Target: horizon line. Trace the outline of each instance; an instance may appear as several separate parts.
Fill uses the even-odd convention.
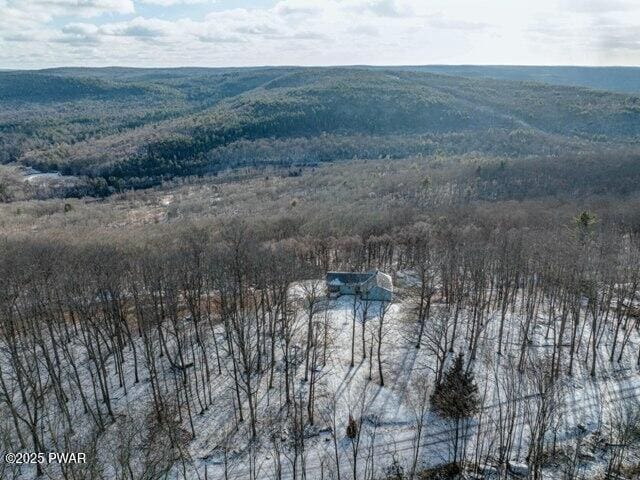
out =
[[[90,66],[62,65],[34,68],[22,68],[0,67],[0,72],[25,71],[40,71],[64,69],[81,69],[86,70],[111,69],[168,70],[191,69],[205,69],[209,70],[222,69],[257,69],[280,68],[374,68],[405,68],[428,67],[483,67],[506,68],[567,68],[600,69],[614,68],[627,69],[638,69],[640,65],[622,65],[618,64],[604,65],[570,64],[525,64],[493,63],[427,63],[423,64],[321,64],[311,65],[291,64],[237,65],[215,66],[191,65],[167,66],[141,66],[119,65]]]

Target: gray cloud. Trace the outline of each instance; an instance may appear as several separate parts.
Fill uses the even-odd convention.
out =
[[[107,34],[117,36],[142,37],[162,37],[167,35],[167,33],[161,29],[154,28],[149,26],[141,25],[127,25],[120,28],[116,28]]]
[[[73,23],[67,25],[62,28],[62,35],[55,36],[52,40],[57,43],[62,43],[81,46],[84,45],[96,45],[100,43],[100,38],[97,27],[93,24],[79,23]]]
[[[248,41],[246,39],[240,36],[235,35],[231,35],[216,33],[206,33],[202,34],[195,34],[196,38],[201,42],[206,43],[215,43],[226,44],[224,43],[235,44],[245,43]]]
[[[262,23],[263,24],[243,25],[239,26],[234,29],[236,32],[245,34],[254,35],[274,35],[280,33],[280,30],[270,25]]]
[[[65,25],[62,29],[62,32],[66,34],[81,35],[94,35],[98,33],[98,29],[95,25],[91,24],[83,23],[73,23]]]
[[[52,38],[51,41],[58,43],[80,46],[84,46],[97,45],[101,43],[101,39],[97,36],[81,35],[62,35],[57,37]]]
[[[99,28],[98,32],[103,35],[141,38],[145,39],[154,38],[160,38],[168,36],[174,29],[174,24],[167,21],[138,17],[128,21],[104,25]]]
[[[33,36],[29,34],[19,33],[16,33],[12,34],[6,35],[2,37],[4,41],[11,42],[34,42],[38,40],[38,39]]]

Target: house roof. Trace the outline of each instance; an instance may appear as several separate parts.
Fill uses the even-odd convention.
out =
[[[328,272],[326,275],[326,282],[332,285],[349,284],[360,284],[365,282],[371,278],[376,272],[359,273],[355,272]]]
[[[373,287],[373,284],[388,291],[393,292],[393,285],[391,277],[384,273],[377,271],[362,273],[354,272],[328,272],[326,275],[326,281],[329,285],[334,286],[360,284],[370,283]]]
[[[393,283],[390,275],[380,272],[376,272],[375,279],[378,286],[391,292],[393,292]]]

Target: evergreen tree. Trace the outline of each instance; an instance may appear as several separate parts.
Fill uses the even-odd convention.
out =
[[[584,240],[586,238],[592,233],[598,221],[597,216],[586,210],[585,210],[574,218],[574,223],[577,230],[580,236],[580,238]]]
[[[479,407],[478,389],[471,371],[465,371],[464,366],[464,357],[461,352],[456,358],[454,363],[444,376],[442,381],[436,386],[431,396],[431,404],[434,411],[443,418],[453,421],[455,425],[454,454],[454,463],[457,462],[459,438],[461,422],[475,414]]]
[[[352,439],[352,440],[357,436],[358,430],[358,426],[355,420],[352,416],[353,415],[349,415],[348,423],[346,433],[348,438]]]

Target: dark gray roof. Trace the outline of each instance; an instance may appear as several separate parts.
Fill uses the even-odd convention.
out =
[[[370,283],[370,284],[374,283],[378,286],[391,292],[393,292],[393,284],[390,276],[384,273],[377,271],[360,273],[356,272],[328,272],[326,275],[326,282],[333,285],[342,284],[346,285]]]
[[[343,284],[358,284],[363,283],[372,277],[376,272],[359,273],[355,272],[328,272],[326,275],[326,281],[329,283],[335,283],[336,280]]]

